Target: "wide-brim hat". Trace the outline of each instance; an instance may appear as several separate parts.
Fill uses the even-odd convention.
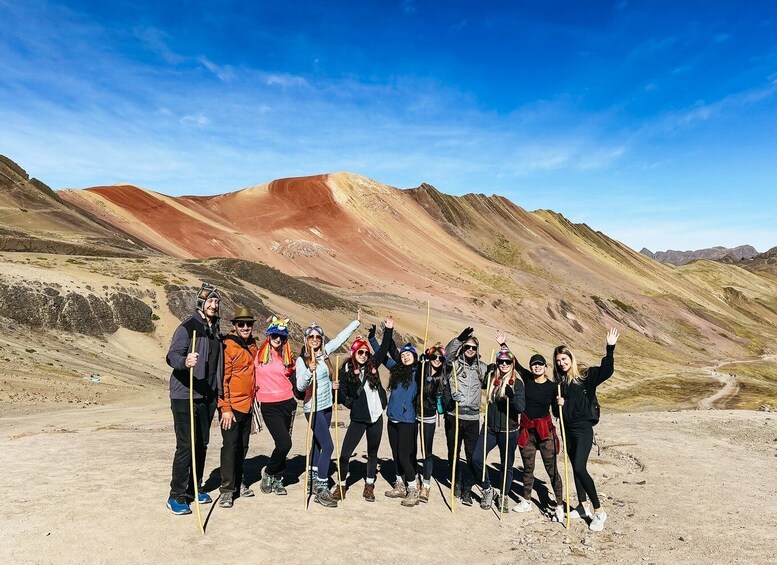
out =
[[[246,307],[241,307],[236,310],[234,316],[231,320],[231,322],[241,321],[245,321],[256,322],[255,318],[250,309]]]

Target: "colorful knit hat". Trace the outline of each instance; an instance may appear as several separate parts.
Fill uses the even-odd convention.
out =
[[[264,335],[269,336],[272,334],[280,335],[284,337],[288,338],[288,324],[290,320],[287,318],[279,318],[273,315]]]
[[[366,349],[368,352],[368,360],[372,353],[370,346],[368,342],[361,336],[357,336],[354,340],[350,347],[350,357],[352,365],[355,368],[359,366],[356,360],[356,355],[357,351]]]
[[[266,338],[259,348],[256,358],[257,364],[271,364],[272,358],[269,334],[273,334],[284,335],[288,338],[288,328],[289,318],[279,318],[274,316],[268,320],[269,324],[266,333]],[[294,366],[294,361],[289,340],[287,338],[281,347],[281,355],[284,366],[289,367]]]
[[[203,282],[199,291],[196,296],[196,309],[202,311],[204,307],[206,301],[211,298],[216,298],[220,300],[220,295],[215,287],[205,282]]]
[[[446,356],[445,353],[445,349],[443,345],[439,342],[434,345],[428,348],[425,353],[428,358],[431,358],[437,355],[441,356],[444,360]]]
[[[500,360],[507,360],[514,363],[514,356],[507,347],[502,347],[499,352],[496,356],[496,360],[497,364]]]
[[[322,328],[314,321],[309,327],[304,330],[304,337],[307,339],[311,333],[315,331],[320,335],[323,340],[325,334]]]

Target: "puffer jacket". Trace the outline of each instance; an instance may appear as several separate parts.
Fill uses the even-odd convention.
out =
[[[453,338],[445,348],[446,358],[452,360],[451,380],[455,374],[458,387],[453,383],[450,384],[450,391],[452,395],[457,389],[465,398],[459,404],[459,419],[464,420],[479,420],[481,401],[482,383],[488,367],[477,355],[472,362],[468,362],[460,351],[462,343],[458,338]],[[449,415],[455,415],[455,406],[447,411]]]

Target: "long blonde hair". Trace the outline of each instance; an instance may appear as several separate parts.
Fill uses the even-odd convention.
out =
[[[565,345],[560,345],[554,349],[553,358],[553,371],[554,381],[569,384],[574,381],[584,381],[587,377],[587,367],[582,364],[579,365],[575,356],[569,348]],[[571,360],[571,367],[565,374],[558,368],[557,357],[559,354],[568,356]]]
[[[487,391],[487,401],[492,403],[505,397],[505,390],[510,381],[514,381],[521,378],[519,374],[515,372],[515,363],[513,358],[513,362],[510,368],[510,372],[506,374],[502,374],[497,366],[492,373],[492,377],[489,381]],[[494,384],[497,377],[499,381],[498,385]]]

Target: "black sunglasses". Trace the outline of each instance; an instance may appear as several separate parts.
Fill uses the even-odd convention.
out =
[[[437,360],[441,361],[444,360],[444,356],[437,354],[439,355],[434,355],[430,357],[430,360]]]
[[[235,326],[239,328],[248,327],[253,327],[254,323],[255,322],[235,321]]]
[[[475,351],[479,348],[475,345],[467,345],[463,346],[463,348],[464,351],[471,350]]]
[[[269,335],[270,339],[279,339],[282,341],[286,341],[288,337],[280,334],[273,334],[275,333]]]
[[[360,349],[356,351],[356,355],[369,355],[369,350],[364,349]]]
[[[502,359],[497,361],[497,364],[502,365],[508,365],[512,364],[512,361],[507,359]]]

